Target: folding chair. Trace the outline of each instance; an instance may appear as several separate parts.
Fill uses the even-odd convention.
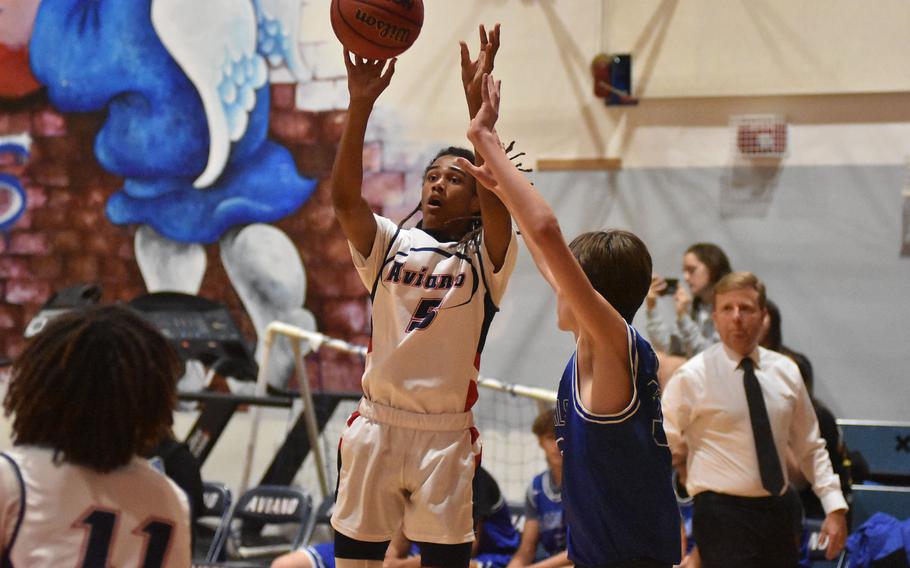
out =
[[[232,493],[228,487],[221,483],[215,482],[203,482],[203,505],[198,515],[194,528],[194,560],[208,562],[215,561],[222,548],[227,535],[232,501]]]
[[[227,559],[273,558],[281,554],[295,550],[308,541],[312,533],[315,521],[313,500],[310,494],[301,488],[284,486],[262,485],[248,490],[241,495],[233,509],[227,524],[229,530],[225,545]],[[243,530],[246,523],[256,527],[255,531]]]

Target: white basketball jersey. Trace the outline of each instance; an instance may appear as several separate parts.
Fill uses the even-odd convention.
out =
[[[13,567],[43,568],[47,567],[100,568],[163,567],[186,568],[191,565],[190,522],[188,502],[182,490],[163,474],[152,468],[146,460],[135,457],[131,463],[107,474],[98,473],[83,467],[64,463],[53,464],[51,449],[17,446],[3,453],[15,462],[17,469],[4,456],[0,458],[0,564],[8,559]],[[21,511],[21,495],[25,495],[25,509]]]
[[[364,257],[351,247],[354,263],[362,281],[372,295],[372,334],[362,385],[366,397],[373,402],[416,413],[464,413],[476,401],[476,380],[486,334],[514,267],[517,255],[516,237],[512,233],[503,266],[496,272],[486,251],[479,253],[473,245],[460,246],[455,242],[440,242],[421,229],[399,229],[389,219],[376,215],[377,232],[369,258]]]

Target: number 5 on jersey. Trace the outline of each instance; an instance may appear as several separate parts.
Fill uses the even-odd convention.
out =
[[[428,328],[436,316],[439,306],[442,302],[442,299],[432,298],[422,299],[415,310],[407,327],[405,332],[410,332],[416,329],[424,329]]]

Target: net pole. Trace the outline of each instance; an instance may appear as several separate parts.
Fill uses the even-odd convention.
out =
[[[244,466],[240,484],[241,492],[245,492],[249,488],[249,484],[252,466],[255,456],[255,448],[258,438],[258,434],[261,417],[260,409],[258,405],[253,405],[251,411],[251,418],[250,431],[247,443]],[[259,366],[255,391],[256,396],[260,397],[266,395],[266,385],[268,366],[274,334],[267,330],[264,345],[264,351],[261,364]]]
[[[291,338],[295,361],[295,367],[300,395],[304,405],[303,409],[306,428],[311,450],[313,454],[323,498],[329,496],[329,486],[326,467],[322,450],[315,417],[315,408],[309,383],[304,368],[303,358],[300,346],[301,338]]]
[[[315,417],[315,409],[309,384],[305,377],[300,341],[308,341],[314,353],[323,347],[328,347],[339,351],[364,357],[367,353],[366,347],[327,336],[321,333],[303,329],[286,323],[275,321],[268,326],[264,343],[264,351],[257,379],[256,393],[260,396],[266,395],[266,379],[271,350],[276,335],[282,335],[290,339],[295,358],[295,369],[303,405],[304,419],[311,450],[314,454],[320,486],[324,496],[328,495],[328,478],[325,459],[322,453]],[[479,387],[537,401],[538,408],[543,409],[554,404],[557,399],[557,392],[548,389],[504,382],[494,378],[478,377],[477,382]],[[261,416],[259,408],[254,406],[252,410],[252,420],[241,485],[245,491],[248,487]]]

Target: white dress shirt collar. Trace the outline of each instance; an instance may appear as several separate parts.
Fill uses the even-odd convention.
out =
[[[760,347],[756,347],[753,351],[746,356],[744,356],[734,351],[722,343],[721,343],[725,357],[724,358],[729,364],[729,368],[731,371],[739,368],[742,360],[748,357],[753,361],[754,367],[757,370],[761,368],[761,358]]]

